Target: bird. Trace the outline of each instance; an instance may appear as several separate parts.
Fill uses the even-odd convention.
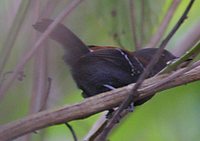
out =
[[[159,48],[145,48],[135,51],[130,51],[117,47],[107,46],[87,45],[67,27],[63,24],[59,23],[49,36],[52,39],[58,42],[62,46],[64,50],[64,54],[63,59],[66,64],[70,67],[70,71],[73,78],[78,88],[82,90],[82,97],[86,98],[97,95],[101,93],[116,89],[127,85],[136,82],[144,70],[147,65],[148,65],[158,49]],[[147,78],[154,76],[169,64],[173,60],[178,58],[170,52],[165,49],[162,54],[158,62],[150,72]],[[48,19],[43,19],[33,25],[36,31],[43,33],[54,20]],[[141,105],[150,99],[153,95],[141,99],[134,102],[134,106]]]

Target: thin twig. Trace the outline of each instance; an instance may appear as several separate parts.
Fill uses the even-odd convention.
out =
[[[131,20],[131,24],[132,32],[133,40],[135,47],[136,50],[140,49],[140,47],[136,33],[137,32],[136,29],[136,15],[135,17],[136,12],[135,14],[134,0],[129,0],[130,6],[130,10]]]
[[[185,68],[181,69],[170,75],[166,78],[161,81],[160,82],[160,83],[153,85],[149,86],[148,90],[149,89],[156,89],[156,88],[161,86],[167,83],[168,83],[178,77],[186,72],[187,72],[200,65],[200,61],[197,62]]]
[[[106,140],[107,137],[109,133],[112,129],[119,119],[119,116],[122,111],[128,107],[133,100],[133,99],[138,97],[139,95],[138,91],[137,90],[143,82],[146,77],[149,73],[150,71],[153,67],[158,61],[164,49],[169,41],[179,28],[187,17],[188,12],[190,11],[191,7],[193,4],[194,0],[191,0],[183,14],[180,18],[177,23],[168,35],[162,42],[160,45],[158,50],[155,55],[151,60],[149,64],[148,64],[146,68],[139,78],[132,90],[132,91],[122,103],[119,107],[117,111],[114,114],[114,115],[108,123],[104,130],[101,134],[98,139],[98,141],[102,141]]]
[[[144,30],[145,16],[145,4],[144,0],[141,0],[141,19],[140,24],[141,22],[140,35],[140,43],[141,49],[143,47],[144,43]]]
[[[101,134],[104,130],[104,129],[108,122],[108,119],[98,131],[98,132],[97,136],[95,133],[94,135],[96,136],[92,136],[92,140],[88,140],[91,141],[98,141],[99,139],[100,137],[101,139]],[[122,110],[124,111],[120,113],[120,119],[121,119],[128,115],[130,111],[126,109],[127,110]],[[116,125],[116,124],[115,123],[115,125]]]
[[[176,56],[180,56],[182,55],[188,50],[196,44],[200,39],[200,21],[199,21],[193,26],[191,26],[193,27],[188,30],[190,31],[185,32],[187,33],[183,35],[182,40],[181,38],[177,44],[176,42],[176,44],[172,51],[174,55],[175,54]]]
[[[85,135],[84,141],[95,141],[96,139],[104,129],[104,128],[106,125],[108,121],[108,115],[107,111],[106,113],[104,112],[99,119],[92,127],[92,128],[86,136]],[[124,110],[121,114],[121,115],[119,116],[124,117],[130,112],[128,110]],[[113,109],[115,110],[118,108]]]
[[[78,141],[76,134],[73,128],[69,123],[65,123],[65,124],[69,129],[72,134],[74,141]]]
[[[102,131],[107,123],[108,119],[106,118],[107,112],[103,112],[99,119],[95,122],[90,130],[84,138],[84,141],[94,141],[94,140]]]
[[[33,69],[33,76],[34,76],[31,95],[30,97],[29,114],[36,113],[34,112],[39,112],[40,104],[40,100],[44,91],[40,91],[44,88],[44,83],[43,83],[45,79],[44,75],[43,75],[46,70],[45,71],[45,67],[43,63],[44,59],[43,61],[45,55],[44,54],[45,52],[43,48],[40,48],[35,54],[34,58]],[[40,2],[38,0],[34,1],[32,0],[33,6],[34,8],[32,17],[32,22],[36,22],[38,20],[40,13]],[[38,37],[37,33],[32,30],[32,41],[30,42],[35,43],[37,41]],[[41,86],[41,90],[40,88]]]
[[[4,68],[9,57],[14,44],[16,40],[18,34],[23,22],[29,6],[30,4],[30,0],[26,1],[28,0],[23,0],[23,2],[22,0],[18,9],[15,17],[12,24],[7,36],[6,40],[5,41],[2,46],[3,46],[2,51],[1,49],[0,68],[0,85],[2,81],[3,80],[1,80]]]
[[[49,76],[48,78],[48,84],[47,89],[42,98],[41,103],[40,111],[42,111],[46,109],[47,105],[48,98],[50,93],[52,82],[52,80]]]
[[[58,124],[63,124],[63,123],[85,118],[99,112],[116,107],[128,96],[135,84],[131,84],[131,85],[111,91],[107,92],[88,98],[83,101],[79,103],[68,106],[63,106],[60,108],[52,110],[52,109],[37,113],[21,119],[17,121],[11,122],[5,125],[1,125],[0,132],[0,137],[1,141],[5,141],[14,139],[23,135],[46,127],[51,126]],[[150,85],[155,85],[161,82],[164,78],[168,78],[169,74],[165,74],[160,76],[153,77],[144,81],[144,82],[138,91],[140,94],[136,101],[157,92],[161,91],[181,85],[200,80],[200,65],[190,71],[176,78],[172,81],[161,86],[151,90],[147,89]]]
[[[161,24],[154,36],[152,37],[150,41],[146,47],[148,48],[152,48],[157,46],[157,45],[160,41],[164,34],[169,24],[169,23],[171,20],[180,2],[180,0],[173,0],[168,10],[167,11],[166,15],[165,15]]]
[[[47,67],[43,66],[43,62],[44,62],[43,58],[45,58],[45,55],[44,48],[40,48],[37,53],[36,53],[34,57],[33,72],[34,77],[33,82],[31,94],[29,102],[29,109],[28,114],[30,115],[34,113],[39,112],[40,105],[40,101],[44,92],[45,91],[40,91],[46,88],[44,86],[45,84],[46,83],[42,80],[45,80],[44,73],[46,68]],[[31,17],[32,15],[32,22],[36,22],[38,20],[40,13],[40,4],[39,0],[32,0],[33,7],[33,11]],[[26,134],[28,135],[24,136],[24,141],[31,141],[32,135],[33,134]],[[37,40],[37,36],[36,32],[32,32],[32,43],[33,43]],[[42,75],[42,76],[39,75],[43,74]]]
[[[33,55],[44,41],[54,29],[58,24],[78,6],[83,0],[74,0],[69,4],[68,4],[64,10],[59,14],[53,22],[48,28],[41,36],[28,53],[26,54],[25,55],[17,65],[13,73],[10,77],[0,88],[0,99],[2,100],[5,93],[10,87],[11,85],[14,81],[18,74],[24,66],[31,58]]]

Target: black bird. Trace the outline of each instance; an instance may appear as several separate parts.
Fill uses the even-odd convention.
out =
[[[130,84],[136,82],[139,77],[142,73],[156,52],[158,48],[149,48],[143,49],[133,52],[128,51],[120,48],[107,46],[88,46],[83,43],[76,35],[65,26],[63,24],[59,24],[50,35],[51,38],[56,41],[62,45],[65,51],[64,58],[65,63],[70,66],[72,76],[75,81],[77,85],[82,91],[83,97],[85,98],[96,95],[100,93],[104,92]],[[148,77],[152,77],[164,68],[168,63],[169,61],[178,58],[165,49],[162,55],[158,62],[150,72]],[[36,30],[40,32],[44,32],[47,28],[53,21],[49,19],[45,19],[33,25]],[[135,102],[135,106],[142,104],[151,98],[153,96],[150,96]]]

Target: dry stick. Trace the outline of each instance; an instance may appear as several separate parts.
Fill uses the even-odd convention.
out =
[[[102,128],[103,130],[104,128],[107,123],[108,119],[106,118],[107,112],[103,112],[99,119],[93,124],[91,129],[90,130],[84,138],[84,141],[92,141],[102,132]]]
[[[38,112],[44,110],[47,106],[47,101],[49,96],[51,85],[51,78],[47,78],[47,62],[48,44],[46,41],[45,44],[43,42],[43,46],[45,46],[45,48],[43,47],[39,48],[36,55],[37,55],[36,59],[35,70],[36,68],[35,72],[37,72],[35,75],[36,77],[33,89],[33,95],[35,100],[38,104],[32,102],[34,106],[36,108],[34,112]],[[48,8],[50,7],[46,7],[46,9],[43,13],[44,18],[45,17],[49,17],[50,13],[55,9],[55,2],[51,1],[50,0],[47,4],[52,7]],[[65,123],[69,129],[72,134],[75,141],[77,141],[77,139],[74,131],[72,127],[67,123]],[[44,135],[44,131],[40,133],[40,135]],[[36,19],[35,23],[37,21]],[[40,10],[35,10],[38,11]],[[29,136],[31,135],[30,133]],[[52,5],[53,3],[54,5]]]
[[[129,84],[131,85],[111,91],[100,94],[90,98],[85,99],[84,101],[79,103],[68,106],[64,106],[60,108],[53,110],[48,110],[34,114],[19,120],[1,126],[0,131],[0,137],[1,141],[6,141],[14,139],[28,133],[50,126],[60,124],[74,120],[82,119],[90,116],[96,113],[109,109],[113,108],[117,106],[128,96],[132,89],[135,84]],[[149,90],[148,87],[150,85],[155,85],[160,82],[165,78],[169,76],[167,73],[163,75],[154,77],[146,80],[144,82],[138,91],[140,93],[139,97],[134,101],[136,101],[157,92],[174,87],[199,80],[200,80],[200,66],[199,66],[189,71],[191,72],[184,73],[184,75],[179,76],[172,81],[154,89]]]
[[[46,92],[45,92],[41,102],[41,107],[39,111],[41,111],[45,110],[47,106],[47,102],[49,97],[50,92],[52,83],[52,79],[49,77],[48,78],[48,83],[47,87]]]
[[[46,87],[45,85],[46,81],[46,75],[45,75],[47,70],[46,69],[46,65],[45,61],[46,55],[46,51],[42,47],[38,49],[38,50],[34,55],[33,71],[33,78],[32,89],[30,98],[29,113],[30,114],[34,113],[39,111],[40,107],[40,101]],[[36,22],[38,20],[40,13],[40,4],[39,0],[32,0],[34,9],[33,9],[32,22]],[[35,43],[37,40],[38,35],[35,31],[31,30],[33,31],[32,36],[32,43]]]
[[[47,103],[51,88],[52,80],[51,78],[47,76],[47,72],[48,73],[47,71],[45,77],[42,75],[41,77],[46,81],[46,85],[43,86],[47,89],[44,89],[44,91],[43,95],[41,99],[40,109],[39,111],[45,110],[47,107]],[[55,9],[56,5],[58,5],[61,0],[56,0],[58,1],[53,0],[49,0],[46,5],[42,12],[41,11],[42,15],[41,18],[48,17],[50,16]],[[42,67],[46,68],[46,72],[48,69],[47,70],[48,64],[47,66],[48,62],[46,59],[48,58],[48,49],[49,45],[47,41],[46,40],[44,47],[45,45],[45,49],[44,53],[46,57],[47,58],[40,59],[44,60],[43,59],[46,61],[44,63],[42,60],[43,64],[39,63],[41,64],[38,64],[42,66],[39,67],[43,68]]]
[[[22,59],[17,65],[13,73],[7,81],[3,84],[2,85],[0,89],[0,99],[2,100],[5,93],[9,88],[14,81],[18,74],[24,66],[31,58],[33,55],[43,42],[54,29],[66,16],[70,14],[72,10],[76,8],[83,0],[72,0],[70,4],[68,4],[64,10],[59,14],[53,22],[48,28],[42,35],[39,39],[34,45],[31,49]]]
[[[30,0],[26,1],[28,0],[23,0],[20,2],[20,6],[19,6],[15,17],[12,24],[5,41],[2,46],[4,47],[1,50],[1,52],[0,57],[1,55],[0,62],[0,81],[3,81],[1,77],[8,59],[9,59],[10,54],[16,40],[17,36],[19,32],[23,22],[29,6],[30,6]]]
[[[144,0],[141,0],[141,19],[140,23],[141,21],[140,35],[140,43],[141,49],[143,47],[144,43],[144,29],[145,15],[145,5]]]
[[[136,33],[137,33],[136,30],[136,18],[135,14],[136,16],[134,4],[134,0],[129,0],[130,6],[130,14],[131,18],[130,16],[131,20],[131,24],[132,32],[133,40],[135,47],[136,50],[140,49],[141,47],[138,41],[138,39]]]
[[[49,91],[50,88],[49,83],[51,83],[48,79],[47,59],[47,55],[48,51],[46,50],[49,48],[41,48],[37,51],[40,51],[38,55],[38,59],[36,60],[37,66],[35,66],[35,69],[38,69],[35,72],[36,80],[35,78],[33,89],[33,93],[35,92],[39,103],[38,106],[40,106],[36,109],[36,113],[37,112],[45,107],[46,107],[48,95],[50,93],[46,92]],[[44,46],[47,47],[49,46],[45,43]]]
[[[30,115],[39,111],[40,107],[40,103],[42,96],[44,92],[45,86],[45,75],[44,75],[46,71],[46,64],[45,66],[43,60],[46,56],[46,52],[45,54],[44,48],[40,48],[35,54],[34,58],[33,71],[33,81],[31,95],[29,101],[29,109],[28,114]],[[36,22],[38,20],[40,13],[40,4],[39,0],[31,0],[31,1],[33,4],[33,9],[32,13],[34,14],[29,13],[32,17],[32,22]],[[37,35],[36,32],[32,30],[32,38],[31,40],[33,44],[37,39]],[[32,135],[33,134],[26,134],[28,135],[24,136],[24,141],[31,141]]]
[[[173,52],[176,56],[180,56],[184,54],[187,50],[194,46],[197,42],[198,41],[200,40],[200,21],[198,21],[185,35],[184,34],[182,39],[180,39],[180,41],[174,46],[176,47],[172,50]]]
[[[47,60],[48,56],[48,52],[49,46],[48,41],[46,41],[41,45],[44,47],[40,47],[35,54],[34,67],[33,73],[34,77],[33,81],[32,92],[30,102],[29,114],[33,114],[34,113],[39,112],[46,109],[47,107],[47,103],[50,91],[51,85],[51,80],[52,79],[48,78],[48,64],[47,66],[48,61]],[[34,23],[38,20],[40,16],[43,17],[49,17],[55,8],[59,1],[51,1],[53,0],[48,1],[43,11],[44,12],[41,12],[39,0],[33,0],[35,6],[33,14],[35,18],[34,17],[33,22]],[[39,135],[40,136],[40,140],[43,140],[45,136],[45,131],[41,131]],[[34,43],[37,41],[39,34],[34,31]],[[25,136],[26,139],[24,140],[28,141],[31,140],[31,134],[29,134]]]
[[[95,140],[99,134],[103,131],[108,121],[107,117],[106,119],[106,114],[102,114],[104,115],[101,115],[100,119],[95,124],[84,139],[84,141],[95,141]],[[120,114],[120,116],[125,117],[129,112],[128,110],[124,110],[123,113]]]
[[[37,71],[35,75],[37,78],[36,82],[37,81],[35,85],[36,85],[35,88],[37,94],[38,92],[40,97],[39,104],[39,111],[45,110],[47,107],[47,103],[50,92],[52,80],[49,76],[48,78],[48,62],[47,57],[48,59],[48,53],[49,45],[48,41],[46,41],[41,45],[44,46],[45,46],[45,48],[43,47],[39,49],[38,50],[38,56],[36,59],[37,63],[35,67],[38,72]],[[56,2],[53,0],[49,0],[46,5],[45,7],[40,14],[38,13],[40,16],[40,18],[49,17],[55,9],[56,5],[61,1],[59,0],[56,1]],[[39,20],[37,18],[37,20],[35,22]],[[37,13],[37,8],[36,11]],[[37,111],[38,113],[38,110]]]
[[[168,42],[175,33],[179,28],[187,17],[188,12],[190,11],[191,7],[193,4],[194,0],[191,0],[183,14],[174,27],[165,39],[160,45],[158,50],[153,58],[147,66],[143,73],[141,75],[133,88],[132,92],[129,95],[122,103],[119,107],[117,111],[114,114],[114,115],[108,123],[104,130],[103,131],[97,139],[97,141],[104,141],[108,135],[108,134],[112,129],[119,119],[119,116],[122,111],[128,107],[133,100],[135,98],[139,96],[139,94],[137,91],[137,90],[140,86],[144,80],[148,75],[150,71],[157,62],[159,59],[164,49]]]
[[[200,65],[200,61],[196,62],[193,64],[185,68],[181,69],[170,75],[158,83],[159,84],[152,85],[146,88],[149,89],[156,89],[156,88],[161,86],[173,80],[179,76],[185,73],[186,72],[187,72]]]
[[[180,0],[173,0],[165,16],[164,17],[162,22],[159,28],[155,34],[151,39],[147,46],[145,47],[151,48],[156,47],[159,42],[163,36],[163,35],[165,32],[169,24],[169,23],[171,20],[180,2]]]

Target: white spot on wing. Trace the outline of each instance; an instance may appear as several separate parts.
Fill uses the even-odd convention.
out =
[[[103,86],[111,90],[117,89],[113,87],[113,86],[106,84],[103,85]]]
[[[122,54],[129,64],[131,68],[131,76],[134,76],[135,72],[134,66],[128,57],[127,54],[124,53],[121,49],[117,49],[119,52],[120,50],[121,55]]]

